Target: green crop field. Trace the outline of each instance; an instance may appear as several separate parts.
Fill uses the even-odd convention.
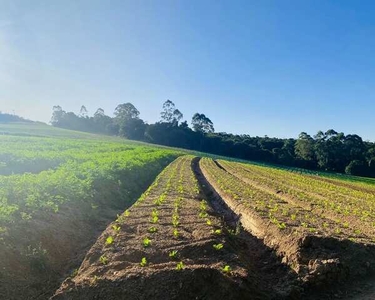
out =
[[[193,297],[198,290],[218,297],[222,285],[232,292],[225,296],[229,299],[247,299],[248,295],[256,295],[260,299],[275,299],[289,293],[295,293],[295,285],[299,288],[299,296],[304,298],[303,289],[315,289],[320,284],[371,273],[375,264],[375,187],[373,179],[325,173],[238,160],[195,152],[130,141],[123,139],[59,129],[41,124],[20,124],[0,124],[0,273],[0,299],[46,299],[57,290],[54,299],[94,299],[103,288],[111,299],[118,299],[118,286],[122,286],[134,298],[142,296],[141,290],[147,292],[150,286],[158,299],[165,297],[164,283],[169,284],[168,295],[171,299],[182,290],[189,297]],[[146,280],[127,280],[132,276]],[[69,278],[59,288],[62,278]]]
[[[54,246],[43,240],[43,236],[50,235],[52,230],[64,229],[72,222],[76,222],[77,230],[92,223],[94,228],[96,219],[105,218],[109,220],[133,202],[152,181],[163,168],[180,155],[181,151],[172,150],[129,141],[122,139],[88,134],[55,128],[41,124],[0,124],[0,211],[0,280],[11,280],[20,276],[18,269],[22,266],[25,276],[35,276],[36,269],[54,268]],[[80,237],[82,243],[88,243],[84,238]],[[74,234],[70,233],[74,245]]]

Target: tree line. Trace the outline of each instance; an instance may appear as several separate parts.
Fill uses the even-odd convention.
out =
[[[297,139],[285,139],[231,134],[222,132],[215,133],[213,122],[204,114],[196,113],[191,118],[191,128],[187,121],[182,121],[183,115],[171,100],[167,100],[162,107],[159,121],[153,124],[147,124],[139,117],[140,113],[132,103],[125,103],[117,106],[112,117],[105,114],[103,109],[99,108],[93,115],[89,116],[86,107],[82,106],[79,114],[64,111],[60,106],[54,106],[51,124],[58,127],[95,133],[120,136],[130,139],[168,146],[177,147],[248,160],[259,161],[314,170],[320,170],[364,176],[375,177],[375,143],[363,141],[359,135],[339,133],[331,129],[325,132],[320,131],[313,137],[303,131]]]

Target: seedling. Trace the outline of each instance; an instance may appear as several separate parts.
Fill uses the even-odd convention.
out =
[[[204,218],[208,217],[208,216],[207,212],[200,212],[199,215],[200,218]]]
[[[277,225],[279,229],[284,230],[282,229],[286,229],[286,227],[287,227],[285,223],[278,223]]]
[[[153,216],[151,219],[151,223],[156,224],[158,222],[159,218],[158,216]]]
[[[230,274],[231,272],[231,267],[229,265],[225,265],[222,269],[223,273]]]
[[[182,261],[178,263],[177,262],[176,269],[176,270],[180,271],[184,269],[185,267],[185,266]]]
[[[221,250],[223,248],[223,244],[221,243],[217,244],[214,244],[213,247],[215,250]]]
[[[110,237],[107,237],[105,244],[106,245],[111,245],[114,241],[113,237],[112,236],[108,236]]]
[[[172,216],[172,221],[173,227],[178,227],[180,223],[179,220],[179,216],[175,214]]]
[[[222,232],[222,230],[220,229],[215,229],[217,230],[212,230],[212,233],[216,235],[220,235]]]
[[[143,243],[142,241],[144,247],[146,248],[151,246],[151,240],[150,239],[146,237],[147,238],[143,239]]]
[[[174,237],[177,238],[178,238],[180,234],[178,230],[176,229],[174,229],[173,232]]]
[[[121,228],[120,226],[114,225],[113,224],[112,228],[114,231],[119,232]]]
[[[126,217],[128,217],[130,214],[129,210],[125,210],[124,215]]]
[[[212,224],[211,220],[209,219],[207,219],[206,222],[207,225],[211,226]]]
[[[154,226],[153,226],[149,228],[148,231],[148,232],[153,233],[155,233],[159,230]]]
[[[204,200],[203,199],[200,203],[200,210],[202,211],[206,211],[207,209],[207,202]]]
[[[169,257],[172,259],[176,259],[178,254],[178,251],[176,250],[172,250],[174,251],[169,252]]]
[[[105,265],[108,263],[108,258],[104,255],[102,255],[99,259],[102,264]]]
[[[146,257],[143,257],[141,260],[140,265],[141,267],[145,267],[147,265],[147,261]]]

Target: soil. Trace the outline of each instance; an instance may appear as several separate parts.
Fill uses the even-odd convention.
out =
[[[223,200],[228,207],[241,216],[241,221],[247,230],[257,236],[263,238],[264,243],[274,249],[279,255],[284,257],[284,261],[294,269],[303,281],[302,287],[309,293],[311,298],[304,297],[304,299],[320,299],[323,294],[325,299],[332,299],[327,297],[334,297],[345,294],[341,290],[346,290],[346,293],[352,295],[352,289],[348,287],[348,280],[362,278],[367,274],[373,273],[375,258],[375,248],[373,244],[368,244],[356,243],[346,239],[340,239],[311,235],[291,236],[280,231],[275,230],[271,224],[263,220],[252,210],[240,204],[223,191],[220,188],[210,177],[203,167],[203,173],[208,180],[211,188],[218,198]],[[341,292],[335,292],[331,288],[332,283],[337,285],[336,290]],[[226,170],[220,165],[220,169]],[[239,181],[244,179],[238,177]]]
[[[9,289],[0,288],[0,299],[47,299],[52,295],[51,300],[130,299],[213,299],[224,297],[229,300],[242,299],[270,299],[275,300],[292,299],[345,299],[364,300],[375,299],[375,278],[368,276],[375,264],[375,253],[374,246],[310,234],[299,235],[280,230],[246,207],[240,205],[218,186],[201,165],[199,158],[185,156],[174,161],[136,203],[115,221],[108,225],[108,219],[117,212],[111,210],[97,223],[87,225],[84,214],[79,215],[74,208],[64,210],[52,219],[57,224],[48,228],[49,221],[40,225],[38,235],[44,237],[50,254],[49,270],[32,282],[21,280],[29,270],[15,267],[21,265],[15,256],[11,256],[12,250],[0,254],[0,260],[6,260],[6,270],[11,271],[13,280],[17,278],[17,282],[4,281],[0,269],[0,283]],[[77,273],[66,278],[68,272],[81,263]],[[152,212],[157,212],[158,219],[154,224],[151,220]],[[177,213],[179,224],[173,226],[172,219]],[[295,200],[283,195],[278,195],[291,203]],[[147,237],[152,245],[145,247],[144,242]],[[152,233],[148,230],[153,226],[158,230]],[[213,247],[221,244],[224,248],[217,250]],[[175,257],[170,256],[171,251],[177,251]],[[99,230],[107,225],[106,229],[100,234]],[[11,289],[20,289],[17,293],[12,293]],[[40,278],[45,279],[45,285],[41,284]],[[202,203],[206,203],[206,208],[202,211]],[[143,257],[147,262],[141,267]],[[59,288],[57,283],[65,278]],[[230,271],[223,271],[229,265]],[[71,226],[65,226],[70,220]]]
[[[14,300],[27,299],[47,299],[61,283],[62,279],[69,275],[74,269],[79,267],[86,253],[108,223],[119,211],[108,208],[101,212],[100,216],[93,219],[89,217],[83,212],[91,207],[76,207],[70,205],[62,207],[57,214],[44,213],[37,215],[30,221],[18,223],[18,227],[13,227],[2,242],[0,254],[0,299]]]
[[[169,190],[165,202],[159,207],[154,202],[166,189],[169,173],[164,174],[163,178],[145,200],[129,210],[129,216],[124,223],[115,222],[108,227],[88,253],[76,277],[67,279],[56,293],[52,300],[67,299],[103,299],[105,294],[105,299],[145,299],[150,297],[154,299],[216,299],[221,296],[230,299],[297,299],[301,292],[296,274],[282,262],[272,249],[265,246],[262,241],[243,230],[236,235],[228,233],[240,226],[236,216],[230,212],[226,213],[224,207],[218,207],[198,169],[198,161],[191,158],[178,159],[174,164],[180,175],[173,177],[171,184],[173,188]],[[181,234],[178,239],[172,235],[173,227],[171,223],[174,202],[181,194],[183,198],[178,229]],[[195,196],[187,190],[182,194],[178,192],[179,177],[185,187],[193,187],[197,177],[200,193]],[[158,209],[160,222],[156,225],[158,232],[151,234],[147,230],[151,226],[150,215],[153,209]],[[207,218],[199,218],[200,206],[202,199],[210,204],[207,209],[208,218],[213,225],[206,224]],[[105,240],[114,234],[113,226],[121,226],[120,232],[116,235],[114,245],[106,245]],[[145,237],[151,238],[151,247],[145,249],[141,243]],[[173,250],[178,250],[178,260],[173,260],[167,254]],[[183,270],[176,270],[176,263],[182,261],[185,265]],[[140,267],[142,256],[147,258],[147,266]],[[212,245],[224,244],[223,250],[215,250]],[[99,259],[104,255],[108,258],[108,263],[102,264]],[[230,266],[231,272],[223,272],[223,266]],[[221,235],[214,235],[212,230],[221,230]]]

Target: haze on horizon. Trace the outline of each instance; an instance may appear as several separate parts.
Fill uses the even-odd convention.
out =
[[[232,133],[244,133],[256,136],[297,137],[302,130],[314,135],[318,130],[333,129],[347,133],[355,133],[366,139],[375,141],[375,133],[372,125],[375,106],[375,38],[375,3],[371,1],[244,1],[176,1],[171,0],[153,1],[51,1],[1,0],[0,23],[0,111],[13,112],[27,118],[48,122],[54,105],[61,105],[64,110],[77,112],[84,104],[92,115],[100,106],[110,116],[119,103],[132,102],[141,113],[141,118],[148,122],[157,122],[164,101],[168,99],[173,101],[189,123],[194,112],[204,113],[214,122],[216,131]]]

